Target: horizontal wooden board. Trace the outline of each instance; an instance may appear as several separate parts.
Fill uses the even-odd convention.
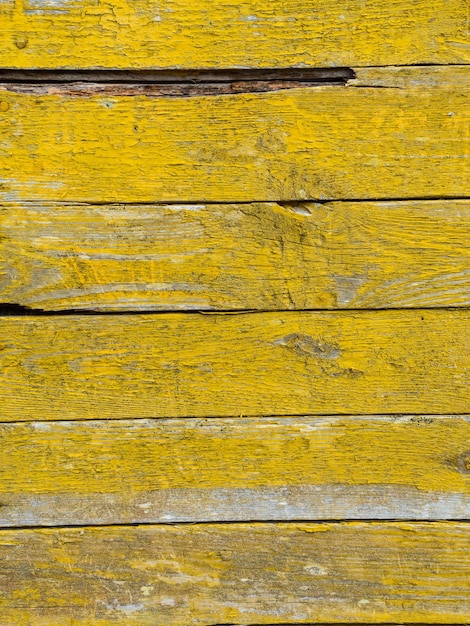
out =
[[[1,2],[2,30],[0,36],[1,65],[6,68],[192,68],[322,66],[466,62],[470,60],[466,0],[397,0],[393,2],[345,0],[333,3],[326,0],[280,0],[274,4],[268,0],[229,2],[166,0],[124,0],[107,3],[101,0],[27,0],[19,4],[11,0]]]
[[[8,204],[0,207],[0,302],[50,310],[79,309],[108,310],[307,309],[470,306],[470,201],[446,201],[303,204],[282,206],[268,203],[241,205],[92,206],[61,204]]]
[[[417,68],[412,66],[383,68],[377,67],[354,68],[354,77],[346,77],[346,84],[351,87],[401,88],[405,89],[411,86],[418,88],[442,87],[459,90],[459,83],[467,80],[469,68],[465,65],[455,65],[451,67],[445,66],[424,66]],[[337,68],[336,73],[340,72],[345,77],[346,68]],[[34,80],[35,73],[31,72],[29,80]],[[333,71],[325,68],[320,75],[325,76],[324,72]],[[72,80],[72,74],[64,80]],[[11,76],[16,75],[11,71]],[[103,72],[104,75],[109,75]]]
[[[0,467],[0,526],[115,524],[159,522],[248,521],[338,519],[470,519],[470,422],[468,417],[348,417],[342,418],[264,418],[104,421],[1,424],[0,432],[3,463]]]
[[[463,523],[413,523],[253,524],[116,527],[0,531],[0,544],[3,606],[2,619],[11,626],[27,624],[44,625],[83,624],[140,626],[196,624],[204,626],[223,624],[350,623],[463,623],[470,619],[470,565],[467,557],[470,543],[470,525]]]
[[[344,312],[289,312],[228,315],[212,314],[164,314],[144,315],[0,317],[0,419],[4,421],[150,417],[327,414],[406,413],[453,414],[468,413],[470,397],[470,310],[420,310]]]
[[[40,86],[4,85],[0,90],[0,200],[42,200],[98,202],[210,202],[455,197],[468,195],[470,179],[469,155],[470,151],[470,67],[462,71],[452,85],[453,67],[437,72],[448,79],[425,88],[419,81],[420,70],[416,68],[417,86],[410,75],[407,87],[328,86],[288,89],[273,92],[181,97],[164,97],[155,95],[153,86],[139,86],[120,95],[123,86]]]

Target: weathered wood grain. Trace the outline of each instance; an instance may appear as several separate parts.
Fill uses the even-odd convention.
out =
[[[44,200],[102,202],[221,202],[274,200],[465,197],[469,191],[470,117],[470,66],[451,84],[454,68],[447,67],[444,81],[426,87],[419,83],[420,69],[409,76],[407,87],[382,88],[346,86],[328,86],[290,89],[265,93],[242,93],[235,95],[180,97],[152,96],[152,88],[136,87],[135,95],[119,95],[120,86],[3,86],[0,90],[1,135],[0,200]]]
[[[43,625],[86,624],[139,626],[161,624],[172,626],[180,625],[321,623],[330,620],[352,623],[463,623],[470,618],[470,565],[467,557],[470,541],[470,525],[463,523],[413,523],[254,524],[115,527],[0,531],[3,609],[2,617],[10,626],[29,623]]]
[[[1,66],[5,67],[26,68],[191,68],[322,66],[469,62],[468,16],[466,0],[398,0],[393,2],[352,0],[332,3],[327,0],[281,0],[274,4],[266,0],[231,2],[164,0],[157,4],[151,0],[114,1],[110,3],[91,0],[54,1],[32,0],[20,4],[5,0],[1,3],[2,29],[0,35]]]
[[[242,205],[91,206],[62,204],[8,204],[0,207],[0,302],[49,310],[78,309],[106,310],[305,309],[470,306],[470,201],[447,201],[304,204],[283,206],[266,203]]]
[[[401,67],[389,67],[385,68],[375,67],[354,68],[354,78],[348,78],[347,82],[348,86],[363,87],[373,86],[377,88],[409,88],[410,86],[427,88],[432,87],[445,87],[459,91],[459,84],[466,80],[468,75],[468,67],[464,65],[461,66],[455,65],[451,67],[445,66],[423,66],[418,68],[409,66]],[[33,79],[32,73],[30,79]]]
[[[265,415],[411,413],[447,414],[468,412],[470,397],[470,310],[416,310],[346,312],[296,312],[223,315],[182,314],[10,317],[0,318],[0,419],[4,421],[111,418]]]
[[[264,418],[104,421],[1,424],[0,432],[3,463],[0,467],[0,526],[115,524],[160,522],[250,521],[337,519],[461,519],[470,517],[470,423],[468,417],[348,417],[337,418]]]

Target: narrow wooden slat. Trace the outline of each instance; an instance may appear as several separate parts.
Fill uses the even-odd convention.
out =
[[[408,66],[404,67],[390,67],[386,68],[374,67],[370,67],[356,68],[354,78],[350,78],[346,81],[349,86],[362,87],[374,86],[378,88],[408,88],[411,84],[417,88],[421,87],[428,88],[432,86],[446,87],[459,91],[459,82],[466,81],[468,74],[468,67],[464,65],[460,66],[456,65],[451,67],[446,66],[412,67]]]
[[[350,312],[299,312],[227,315],[175,314],[100,316],[0,317],[0,417],[3,421],[60,419],[158,417],[320,414],[413,413],[447,414],[468,412],[470,397],[470,311],[454,310],[407,310]]]
[[[430,201],[409,202],[302,204],[284,207],[277,204],[160,206],[107,206],[10,204],[0,207],[0,302],[50,310],[77,309],[112,310],[288,309],[468,306],[470,302],[470,201]]]
[[[98,0],[61,0],[52,2],[29,0],[15,5],[13,0],[2,0],[2,27],[0,38],[1,66],[20,68],[192,68],[320,66],[466,62],[470,60],[467,28],[468,24],[466,0],[397,0],[393,2],[348,0],[331,3],[327,0],[280,0],[274,4],[268,0],[229,2],[162,0],[156,4],[153,0],[112,1],[108,3]]]
[[[463,623],[470,619],[470,568],[468,558],[470,527],[467,523],[420,523],[252,524],[119,527],[0,531],[0,542],[3,602],[2,619],[11,626],[33,624],[56,626],[66,623],[133,626],[180,625],[321,623],[327,621],[358,623]]]
[[[470,517],[470,423],[468,417],[438,417],[416,416],[405,418],[366,417],[348,418],[250,418],[198,420],[144,420],[105,422],[100,421],[5,424],[0,426],[0,439],[4,462],[0,469],[0,526],[114,524],[156,522],[251,521],[337,519],[456,519]]]
[[[407,86],[386,88],[334,86],[287,89],[265,93],[179,97],[156,96],[153,86],[124,90],[123,86],[3,86],[0,92],[0,135],[2,148],[0,166],[0,200],[47,200],[101,202],[218,202],[315,199],[422,198],[467,196],[469,188],[470,118],[470,68],[463,69],[452,84],[453,68],[449,67],[437,74],[448,78],[428,87],[421,85],[419,68],[409,76]]]

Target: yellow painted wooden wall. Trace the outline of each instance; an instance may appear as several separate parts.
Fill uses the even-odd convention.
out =
[[[0,0],[0,626],[180,626],[340,624],[464,625],[470,623],[470,15],[466,0]]]

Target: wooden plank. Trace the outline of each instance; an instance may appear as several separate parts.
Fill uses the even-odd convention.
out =
[[[470,312],[466,310],[417,310],[347,312],[294,312],[227,315],[175,314],[99,316],[0,317],[0,417],[3,421],[112,418],[265,415],[402,413],[457,414],[467,413],[470,399]]]
[[[364,308],[470,306],[470,201],[373,202],[282,205],[273,204],[215,205],[92,206],[61,204],[9,204],[0,206],[0,302],[49,310],[80,309],[104,310],[159,310]]]
[[[4,85],[0,90],[2,153],[0,172],[0,200],[42,200],[98,202],[214,202],[300,200],[463,197],[469,193],[470,173],[468,158],[470,151],[469,118],[470,68],[461,71],[454,83],[452,66],[438,72],[447,79],[425,88],[419,81],[420,69],[409,77],[408,86],[384,88],[348,86],[305,87],[262,93],[176,97],[158,96],[159,86],[139,86],[132,88],[111,85],[45,86]],[[418,77],[418,85],[414,87],[412,75]]]
[[[354,78],[348,78],[347,82],[348,86],[363,87],[374,86],[377,88],[400,88],[405,89],[411,86],[428,88],[432,86],[437,87],[445,87],[458,90],[458,83],[466,80],[468,75],[468,69],[465,65],[461,66],[456,65],[451,68],[444,66],[438,66],[420,67],[418,71],[416,67],[390,67],[386,68],[372,67],[355,68],[354,73]],[[34,81],[34,75],[32,72],[29,79]],[[73,80],[71,76],[66,80]],[[12,71],[11,76],[15,75]]]
[[[468,417],[349,417],[343,418],[264,418],[104,421],[1,424],[0,435],[4,461],[0,469],[0,526],[115,524],[166,522],[319,520],[324,519],[459,519],[470,517],[470,422]]]
[[[85,624],[141,626],[159,623],[171,626],[183,625],[320,623],[333,620],[338,623],[463,623],[470,618],[470,568],[468,558],[470,526],[464,523],[356,523],[294,524],[253,524],[115,527],[0,531],[3,608],[2,619],[11,626],[30,623],[44,625]]]
[[[333,3],[328,0],[281,0],[274,4],[268,0],[229,2],[162,0],[157,4],[151,0],[114,1],[108,4],[102,0],[29,0],[15,5],[12,0],[0,4],[3,9],[0,48],[3,67],[26,68],[192,68],[322,66],[469,62],[468,16],[466,0],[397,0],[393,2],[345,0]]]

